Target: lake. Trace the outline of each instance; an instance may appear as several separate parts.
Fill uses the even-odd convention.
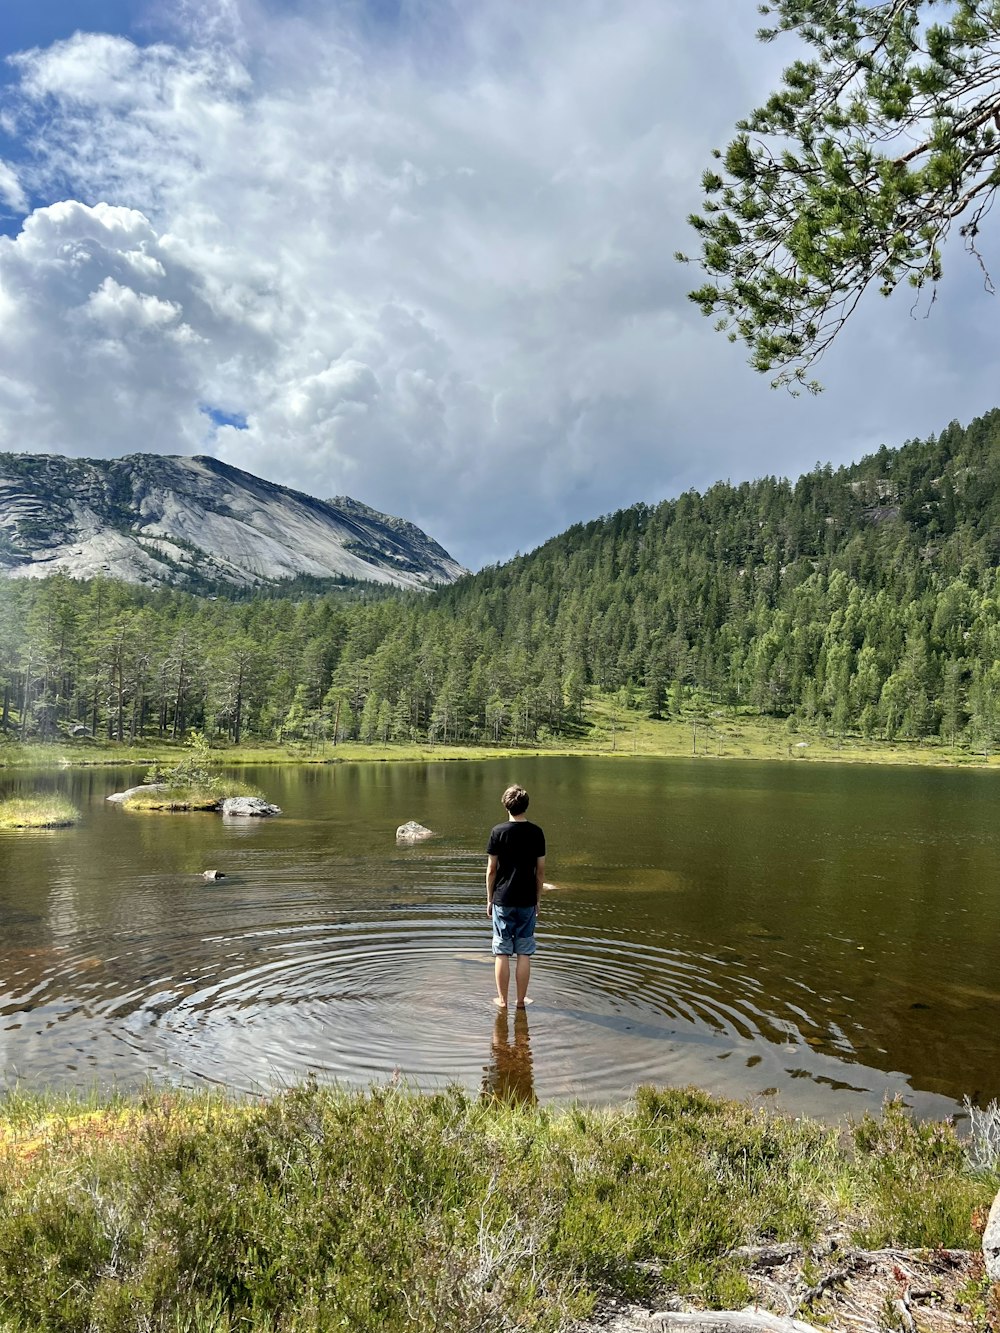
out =
[[[337,764],[240,770],[285,812],[278,819],[228,822],[212,814],[129,814],[104,798],[141,778],[137,770],[78,770],[1,776],[1,791],[58,788],[84,809],[77,828],[0,834],[0,1057],[5,1078],[47,1087],[133,1087],[147,1080],[260,1092],[310,1074],[356,1086],[396,1077],[423,1089],[453,1082],[505,1096],[611,1104],[626,1099],[638,1083],[685,1084],[827,1118],[859,1113],[898,1093],[921,1115],[950,1115],[967,1093],[982,1102],[1000,1094],[1000,852],[997,777],[990,773],[789,763],[577,757],[426,764]],[[525,784],[550,845],[537,953],[527,1016],[495,1014],[483,880],[485,840],[509,781]],[[398,849],[394,829],[409,818],[436,830],[434,841]],[[226,872],[218,883],[200,877],[210,867]]]

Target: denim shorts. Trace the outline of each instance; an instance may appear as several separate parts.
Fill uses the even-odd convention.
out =
[[[536,951],[535,927],[537,912],[536,907],[503,907],[494,905],[492,914],[493,928],[492,950],[493,956],[509,956],[513,954],[529,956]]]

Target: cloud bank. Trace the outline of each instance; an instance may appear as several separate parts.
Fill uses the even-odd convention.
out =
[[[992,343],[977,344],[973,281],[963,278],[927,324],[880,311],[822,368],[831,390],[814,403],[773,394],[685,300],[696,274],[673,263],[710,149],[769,88],[788,53],[754,46],[755,7],[726,0],[582,0],[525,7],[481,3],[412,5],[379,24],[361,8],[270,10],[232,4],[175,7],[168,39],[141,46],[117,34],[85,33],[17,56],[3,114],[21,153],[0,165],[0,206],[20,219],[0,241],[0,448],[108,457],[132,450],[209,454],[320,496],[344,493],[418,522],[470,566],[528,548],[576,520],[724,477],[794,471],[933,429],[992,405]]]

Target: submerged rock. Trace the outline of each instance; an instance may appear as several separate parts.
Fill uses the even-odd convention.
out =
[[[412,844],[435,836],[433,831],[414,821],[408,821],[396,829],[396,840],[398,844]]]
[[[106,797],[107,801],[115,803],[122,803],[134,795],[149,792],[167,791],[168,784],[164,783],[156,783],[154,784],[142,784],[128,789],[122,792],[112,794]]]
[[[222,812],[224,816],[245,817],[264,817],[278,815],[282,812],[280,808],[258,797],[243,796],[227,797],[222,803]]]

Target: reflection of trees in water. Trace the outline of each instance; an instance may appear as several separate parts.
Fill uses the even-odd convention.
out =
[[[482,1094],[483,1100],[498,1100],[509,1104],[530,1105],[537,1103],[534,1087],[532,1059],[527,1014],[525,1010],[515,1010],[513,1017],[513,1037],[510,1032],[510,1010],[499,1010],[496,1017],[491,1045],[490,1061],[484,1068]]]

